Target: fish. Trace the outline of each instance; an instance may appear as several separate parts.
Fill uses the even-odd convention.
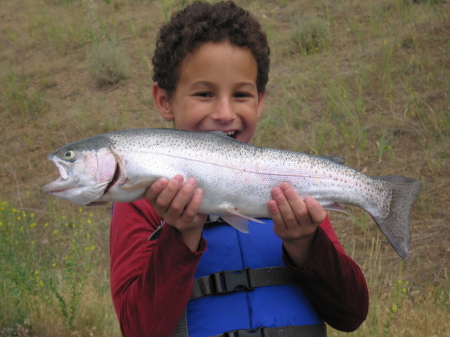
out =
[[[267,204],[271,199],[271,189],[285,182],[289,182],[301,197],[312,196],[327,210],[343,210],[342,204],[358,207],[369,213],[399,256],[404,259],[409,256],[410,236],[410,218],[413,206],[422,188],[422,183],[414,179],[391,175],[377,177],[366,175],[343,164],[343,159],[339,157],[313,155],[280,149],[261,147],[240,142],[220,131],[203,132],[168,129],[147,128],[115,131],[83,139],[61,147],[47,156],[58,167],[60,178],[41,187],[41,192],[76,204],[93,206],[116,202],[130,202],[144,198],[145,190],[160,178],[170,179],[180,173],[185,179],[193,176],[204,193],[199,213],[220,217],[227,223],[244,232],[248,232],[248,221],[270,217]]]

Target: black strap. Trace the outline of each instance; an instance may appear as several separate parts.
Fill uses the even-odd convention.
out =
[[[326,337],[327,333],[325,324],[318,324],[316,325],[290,326],[271,328],[260,327],[257,329],[249,329],[245,330],[243,329],[230,331],[223,334],[217,335],[212,337]]]
[[[186,308],[178,321],[176,328],[172,337],[188,337],[187,317],[187,311]]]
[[[271,328],[260,327],[257,329],[242,329],[225,332],[224,334],[217,335],[211,337],[327,337],[327,332],[325,324],[318,324],[316,325],[290,326]],[[180,324],[172,337],[187,337],[187,325],[180,329]]]
[[[223,271],[199,278],[195,279],[194,282],[193,291],[191,295],[191,300],[212,295],[217,295],[244,290],[250,290],[254,288],[259,287],[278,285],[294,284],[298,283],[298,279],[294,271],[285,267],[267,267],[269,268],[246,269],[239,271]]]

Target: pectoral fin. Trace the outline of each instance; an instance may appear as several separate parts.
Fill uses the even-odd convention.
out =
[[[230,215],[222,216],[221,217],[223,220],[236,229],[244,233],[248,233],[249,232],[248,223],[249,220],[260,223],[262,223],[262,221],[252,217],[247,216],[238,212],[236,209],[232,208],[228,208],[227,211]]]
[[[346,210],[339,204],[337,203],[331,203],[327,204],[322,204],[322,207],[327,210],[332,210],[342,212],[347,214]]]

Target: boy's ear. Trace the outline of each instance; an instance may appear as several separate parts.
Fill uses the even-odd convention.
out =
[[[159,87],[158,83],[156,81],[153,85],[153,89],[152,92],[154,101],[157,108],[162,117],[167,120],[173,120],[174,117],[173,114],[172,106],[170,102],[169,96],[166,90]]]

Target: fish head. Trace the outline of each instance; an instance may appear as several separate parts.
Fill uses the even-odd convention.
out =
[[[86,205],[93,204],[103,196],[114,182],[116,177],[117,161],[115,156],[108,141],[104,144],[98,144],[98,142],[89,142],[90,138],[86,140],[70,144],[59,149],[48,155],[48,159],[55,164],[59,171],[60,177],[56,180],[42,187],[40,192],[81,205]]]

